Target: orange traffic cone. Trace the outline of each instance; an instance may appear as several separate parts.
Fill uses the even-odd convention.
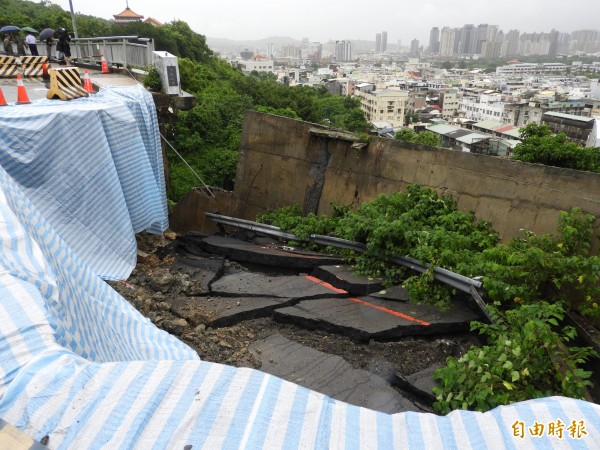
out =
[[[43,74],[42,76],[45,80],[50,78],[49,75],[48,68],[49,64],[47,63],[43,63],[42,66]]]
[[[7,106],[7,103],[4,96],[2,91],[0,87],[0,106]]]
[[[102,73],[110,73],[108,66],[103,54],[101,54],[101,69]]]
[[[88,69],[84,70],[84,90],[89,93],[93,93],[95,92],[93,86],[93,85],[89,76]]]
[[[17,74],[17,100],[16,104],[26,104],[31,103],[28,97],[22,78],[20,74]]]

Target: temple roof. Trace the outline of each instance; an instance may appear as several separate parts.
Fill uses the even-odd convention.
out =
[[[129,19],[143,19],[144,16],[133,12],[128,6],[124,11],[118,14],[112,16],[116,19],[122,18]]]
[[[145,20],[144,21],[145,23],[149,23],[156,26],[162,26],[162,23],[155,19],[151,17],[149,17]]]

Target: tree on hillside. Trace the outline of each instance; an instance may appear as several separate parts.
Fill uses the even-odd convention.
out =
[[[535,123],[530,123],[523,127],[519,130],[519,134],[522,139],[524,139],[535,136],[540,137],[548,136],[552,134],[552,132],[547,125],[543,124],[539,125]]]
[[[321,97],[317,103],[320,110],[321,118],[320,122],[331,126],[335,128],[341,128],[349,131],[363,133],[372,128],[366,119],[363,112],[360,108],[360,104],[358,100],[347,96],[336,96],[322,91]]]
[[[586,171],[600,172],[600,147],[588,148],[582,147],[576,143],[569,140],[563,132],[553,136],[550,129],[545,125],[539,125],[531,123],[521,129],[520,134],[523,139],[521,143],[516,146],[513,152],[512,158],[521,161]]]
[[[117,25],[113,25],[109,33],[111,35],[122,35],[141,36],[154,39],[155,49],[162,51],[166,51],[180,57],[187,58],[200,62],[208,62],[209,58],[213,54],[207,45],[205,37],[191,30],[186,22],[178,20],[156,27],[148,23],[138,22]]]
[[[258,105],[255,108],[256,111],[280,116],[287,117],[298,120],[300,120],[300,118],[295,111],[290,108],[273,108],[271,107]]]
[[[403,128],[395,133],[395,140],[410,142],[414,141],[416,137],[416,133],[412,130],[408,128]]]
[[[435,147],[439,147],[441,142],[440,140],[440,136],[430,131],[424,131],[417,134],[413,142],[415,143],[422,144]]]
[[[440,136],[430,131],[423,131],[419,133],[416,133],[412,130],[408,128],[404,128],[395,133],[395,140],[410,142],[436,147],[440,147]]]

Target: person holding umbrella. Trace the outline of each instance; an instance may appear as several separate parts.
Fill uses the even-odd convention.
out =
[[[39,37],[40,41],[44,41],[46,45],[46,54],[48,58],[48,60],[51,60],[52,52],[52,47],[54,42],[53,38],[55,31],[54,29],[50,28],[45,28],[45,29],[41,31]]]
[[[13,38],[17,48],[17,54],[20,56],[25,56],[25,47],[24,42],[21,36],[17,33],[15,33],[14,38]]]
[[[20,30],[26,32],[25,43],[26,47],[29,49],[31,56],[40,56],[37,48],[37,41],[34,35],[38,33],[37,30],[30,27],[24,27]]]
[[[13,25],[7,25],[0,28],[0,33],[5,33],[5,36],[3,40],[4,48],[6,55],[10,56],[14,56],[13,45],[13,38],[10,33],[16,33],[21,29]]]
[[[58,31],[58,40],[57,49],[60,53],[61,59],[64,54],[64,59],[67,66],[71,66],[71,59],[70,42],[71,38],[67,30],[61,27]]]
[[[3,41],[4,50],[7,56],[12,56],[14,55],[13,48],[13,42],[10,34],[7,33],[4,38]]]

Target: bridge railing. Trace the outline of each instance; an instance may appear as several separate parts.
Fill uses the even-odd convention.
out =
[[[146,67],[153,64],[154,40],[147,38],[142,38],[138,36],[111,36],[109,37],[101,37],[72,39],[70,43],[72,58],[79,60],[100,63],[102,53],[107,61],[110,65],[132,66]],[[40,55],[52,56],[56,56],[56,43],[50,48],[43,43],[39,43],[38,48]]]

